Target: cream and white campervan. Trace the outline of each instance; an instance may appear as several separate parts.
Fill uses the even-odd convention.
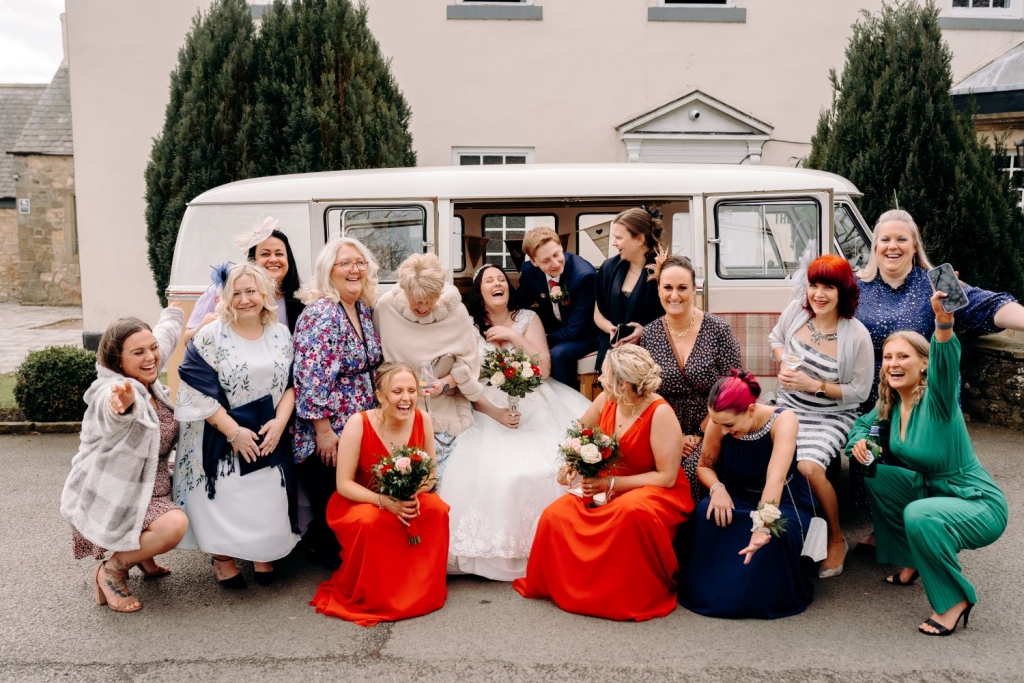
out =
[[[579,165],[578,164],[387,169],[317,173],[259,178],[232,183],[205,192],[189,204],[179,230],[167,296],[190,310],[196,298],[209,286],[211,265],[240,259],[232,238],[269,215],[278,219],[292,246],[303,281],[308,280],[315,255],[328,239],[341,235],[357,237],[372,250],[381,266],[382,291],[394,283],[396,267],[412,252],[434,252],[453,275],[454,283],[465,291],[476,268],[486,261],[503,266],[515,282],[522,261],[521,238],[531,228],[546,224],[562,236],[564,247],[597,265],[614,253],[609,240],[611,218],[626,208],[652,203],[661,209],[666,227],[663,241],[674,253],[689,256],[697,269],[700,306],[727,319],[739,341],[745,366],[772,386],[776,368],[770,358],[766,337],[791,295],[792,283],[787,281],[809,241],[815,240],[819,252],[845,255],[856,270],[866,263],[870,243],[869,230],[853,203],[858,188],[842,177],[813,170],[763,166],[644,164]]]

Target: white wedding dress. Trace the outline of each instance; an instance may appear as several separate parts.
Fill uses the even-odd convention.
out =
[[[521,420],[518,429],[512,430],[480,412],[474,411],[474,423],[468,430],[459,435],[439,487],[439,495],[451,508],[449,513],[451,534],[448,567],[449,574],[473,574],[500,581],[510,581],[525,576],[527,560],[541,513],[552,502],[567,491],[555,481],[562,460],[557,447],[571,423],[582,416],[591,403],[577,391],[550,378],[520,401]],[[507,395],[495,387],[485,386],[485,397],[498,408],[507,408]],[[523,309],[512,326],[523,335],[535,313]],[[495,348],[480,337],[479,344],[481,354]]]

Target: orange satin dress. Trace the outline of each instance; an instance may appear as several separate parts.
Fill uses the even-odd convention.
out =
[[[446,599],[446,568],[449,539],[449,506],[433,493],[420,494],[419,530],[422,541],[417,545],[410,545],[406,529],[395,515],[373,504],[352,502],[335,492],[329,500],[326,517],[342,548],[342,565],[329,579],[321,584],[310,604],[320,613],[352,621],[362,626],[371,626],[383,621],[394,621],[424,615],[442,607]],[[363,420],[363,431],[356,481],[369,489],[373,478],[372,467],[390,452],[372,426],[366,413],[358,413]],[[408,445],[422,447],[424,443],[422,411],[417,411]]]
[[[686,474],[681,469],[672,488],[645,486],[615,495],[607,505],[590,509],[575,495],[565,495],[547,507],[541,516],[524,578],[514,580],[513,587],[526,598],[551,598],[558,607],[568,612],[611,619],[640,621],[668,615],[675,609],[678,565],[673,543],[678,528],[689,516],[694,506]],[[656,407],[667,403],[661,398],[649,405],[619,439],[620,458],[609,474],[626,476],[654,471],[655,462],[651,446],[651,424]],[[616,404],[609,402],[600,413],[599,427],[607,433],[614,433]]]

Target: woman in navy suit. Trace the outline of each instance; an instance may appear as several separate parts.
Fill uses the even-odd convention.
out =
[[[550,227],[537,227],[526,233],[522,247],[530,259],[522,268],[517,295],[521,305],[535,310],[542,320],[551,354],[551,376],[561,382],[573,387],[577,386],[577,361],[596,349],[598,332],[593,321],[596,271],[591,264],[579,256],[564,252],[557,234]]]

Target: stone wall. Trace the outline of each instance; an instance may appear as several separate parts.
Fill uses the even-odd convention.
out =
[[[18,242],[17,208],[0,208],[0,245],[4,245],[0,249],[0,303],[15,302],[20,302],[21,289],[20,284],[20,264]]]
[[[15,172],[20,176],[15,186],[18,199],[31,199],[31,214],[18,214],[18,250],[20,254],[21,303],[25,305],[81,305],[81,286],[74,198],[75,193],[73,156],[15,155]]]
[[[964,412],[972,419],[1024,432],[1024,339],[1001,336],[991,336],[980,339],[965,347],[961,367],[963,386],[962,404]]]

